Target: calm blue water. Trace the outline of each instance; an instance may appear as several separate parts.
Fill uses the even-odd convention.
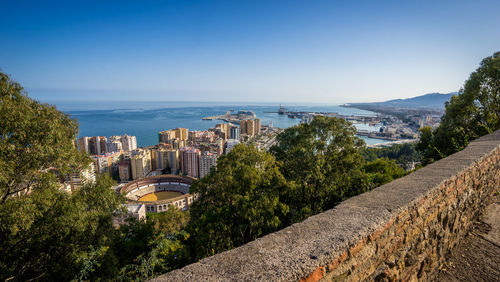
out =
[[[263,125],[268,125],[272,120],[274,127],[286,128],[298,124],[301,119],[291,119],[286,116],[265,112],[278,111],[279,105],[273,104],[243,104],[196,102],[64,102],[50,101],[61,110],[68,113],[79,121],[80,129],[79,136],[106,136],[127,134],[137,136],[138,146],[148,146],[157,144],[159,131],[180,127],[184,127],[190,130],[205,130],[223,121],[203,121],[203,117],[223,114],[229,110],[253,110],[261,120]],[[346,115],[350,114],[372,116],[376,113],[357,109],[339,107],[338,105],[312,105],[285,105],[289,110],[306,111],[327,111]],[[377,139],[363,138],[367,144],[383,143],[383,140]],[[379,128],[365,125],[357,125],[363,129],[377,130]]]

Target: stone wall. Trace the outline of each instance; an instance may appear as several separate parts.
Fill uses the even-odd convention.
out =
[[[500,130],[473,142],[464,150],[367,193],[349,199],[332,209],[235,249],[204,259],[199,262],[160,276],[155,280],[184,281],[200,280],[207,281],[243,280],[290,281],[346,280],[351,281],[366,280],[429,280],[433,278],[446,253],[462,239],[494,193],[498,193],[500,184]]]

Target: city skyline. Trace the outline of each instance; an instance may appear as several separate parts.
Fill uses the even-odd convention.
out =
[[[52,2],[48,4],[27,1],[3,4],[4,15],[0,20],[0,30],[7,40],[0,45],[0,68],[24,86],[31,97],[45,101],[61,100],[180,101],[301,102],[333,103],[382,101],[391,99],[412,97],[432,92],[447,93],[457,91],[481,59],[492,54],[500,43],[499,18],[495,15],[500,5],[497,1],[462,1],[376,2],[360,1],[347,3],[328,1],[300,2],[278,1],[175,1],[148,3],[87,1],[83,3]]]

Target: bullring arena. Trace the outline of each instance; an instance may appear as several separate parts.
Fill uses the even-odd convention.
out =
[[[194,178],[175,175],[160,175],[137,180],[128,183],[121,188],[120,192],[127,200],[128,204],[144,204],[148,213],[162,212],[168,210],[168,207],[175,206],[184,211],[188,209],[190,204],[194,201],[195,197],[189,194],[189,189],[194,179]]]

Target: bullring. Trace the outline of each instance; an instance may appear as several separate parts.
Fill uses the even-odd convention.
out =
[[[132,204],[144,204],[146,207],[146,212],[153,213],[167,211],[170,206],[175,206],[182,210],[187,210],[189,206],[195,199],[194,195],[189,194],[189,189],[194,179],[186,176],[170,175],[162,175],[158,176],[153,176],[133,181],[128,183],[120,189],[120,193],[127,199],[127,203]],[[151,200],[156,198],[158,200]]]

